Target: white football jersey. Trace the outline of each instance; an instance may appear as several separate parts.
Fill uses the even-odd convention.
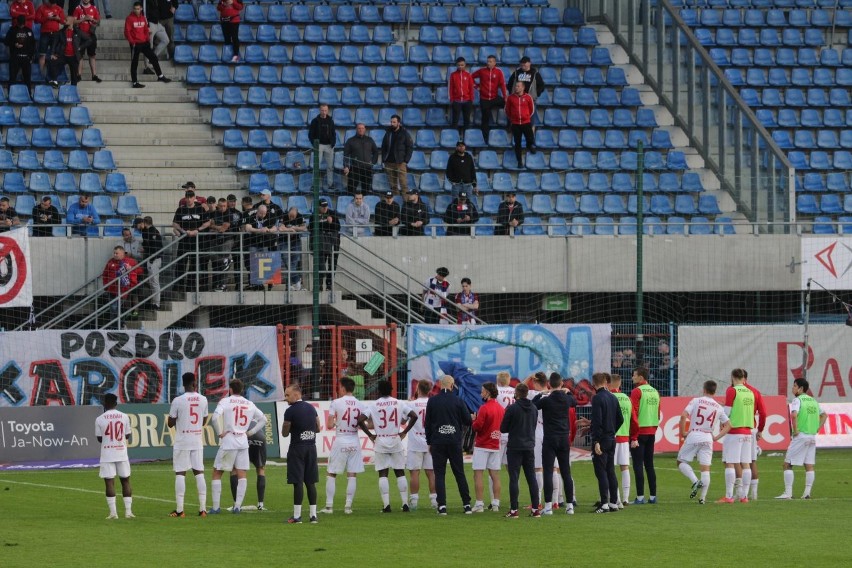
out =
[[[426,408],[428,401],[428,397],[422,397],[408,403],[410,406],[410,410],[414,410],[418,418],[414,426],[409,432],[407,436],[409,452],[425,452],[429,449],[426,443],[425,428],[425,422]]]
[[[372,421],[374,430],[377,437],[375,443],[376,451],[391,453],[403,451],[402,441],[399,437],[400,425],[412,409],[405,403],[393,397],[384,397],[375,401],[366,408]]]
[[[690,424],[689,439],[691,443],[712,441],[713,434],[717,424],[724,424],[729,420],[722,405],[712,398],[703,396],[694,398],[687,404],[685,410],[689,415]]]
[[[536,425],[535,436],[537,440],[543,439],[543,414],[542,410],[538,410],[538,416]],[[528,392],[527,398],[531,401],[540,394],[547,397],[548,391],[536,391],[531,388]]]
[[[196,392],[188,392],[177,397],[172,401],[169,416],[176,419],[174,446],[174,450],[198,450],[203,449],[203,435],[204,421],[208,414],[208,403],[207,398]]]
[[[332,402],[330,410],[330,414],[335,417],[336,439],[342,439],[349,443],[358,438],[358,419],[360,415],[368,412],[364,404],[351,395],[347,395],[337,399]]]
[[[500,405],[505,410],[510,404],[514,403],[514,397],[515,389],[510,386],[498,386],[498,395],[497,400]]]
[[[128,461],[127,443],[126,439],[130,432],[130,418],[124,413],[113,409],[105,412],[96,419],[95,428],[97,437],[101,437],[100,463]]]
[[[220,447],[224,450],[231,450],[248,449],[249,445],[246,433],[250,428],[251,422],[265,423],[266,419],[262,412],[250,401],[239,395],[232,395],[219,401],[214,412],[213,420],[223,419],[220,440]]]

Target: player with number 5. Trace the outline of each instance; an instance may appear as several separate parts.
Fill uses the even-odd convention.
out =
[[[232,379],[229,384],[231,395],[219,401],[213,415],[212,424],[219,438],[220,446],[214,461],[214,470],[211,483],[212,491],[212,507],[207,514],[219,514],[222,485],[221,479],[224,471],[237,470],[237,491],[232,513],[239,514],[246,491],[247,482],[246,473],[249,467],[249,438],[265,427],[267,420],[265,415],[250,401],[243,397],[244,385],[240,379]]]
[[[207,488],[204,476],[203,451],[203,431],[205,419],[208,415],[208,400],[197,391],[197,382],[194,373],[183,373],[182,381],[185,392],[173,400],[169,411],[168,426],[175,429],[173,451],[173,468],[176,474],[175,483],[176,509],[169,514],[170,517],[179,518],[185,517],[184,504],[186,485],[185,479],[187,470],[192,469],[195,478],[199,501],[199,517],[206,517],[206,502]]]
[[[125,509],[125,518],[134,518],[132,511],[132,494],[130,482],[130,467],[127,450],[127,441],[130,436],[130,419],[125,413],[116,410],[117,398],[115,394],[110,393],[105,395],[103,403],[104,413],[97,418],[95,423],[96,437],[101,446],[100,459],[100,477],[104,479],[107,504],[109,508],[109,515],[106,519],[117,519],[115,486],[114,481],[116,474],[120,478]]]

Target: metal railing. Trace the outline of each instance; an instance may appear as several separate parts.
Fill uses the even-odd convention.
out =
[[[785,155],[691,31],[669,0],[568,0],[567,5],[581,9],[589,21],[605,23],[614,34],[616,42],[627,51],[631,63],[638,67],[661,101],[674,115],[676,125],[684,130],[691,145],[698,150],[708,168],[718,176],[723,189],[732,196],[740,212],[767,232],[778,233],[790,232],[788,223],[795,222],[795,170]]]

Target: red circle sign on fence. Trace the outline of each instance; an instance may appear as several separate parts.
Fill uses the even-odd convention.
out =
[[[23,252],[17,242],[13,239],[6,237],[0,237],[0,307],[4,304],[8,303],[16,297],[26,282],[28,268],[26,262]]]

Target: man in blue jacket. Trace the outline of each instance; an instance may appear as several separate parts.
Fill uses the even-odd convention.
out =
[[[70,205],[67,210],[67,222],[72,225],[72,235],[86,236],[87,232],[87,225],[97,226],[100,222],[99,216],[94,206],[91,202],[91,197],[87,194],[81,194],[78,202]]]
[[[536,518],[541,517],[538,485],[535,474],[535,432],[538,419],[538,410],[528,398],[529,387],[520,382],[516,387],[514,396],[515,402],[507,407],[501,424],[500,431],[508,434],[507,451],[507,466],[509,475],[510,509],[505,518],[518,518],[519,500],[519,475],[522,467],[529,488],[532,506],[532,517]]]
[[[447,516],[445,475],[448,460],[458,486],[465,514],[472,514],[470,493],[464,469],[462,446],[462,431],[464,426],[470,427],[472,423],[471,416],[464,402],[453,392],[454,380],[452,376],[446,375],[440,380],[441,392],[430,399],[427,404],[424,422],[426,441],[432,456],[438,507],[438,515]]]

